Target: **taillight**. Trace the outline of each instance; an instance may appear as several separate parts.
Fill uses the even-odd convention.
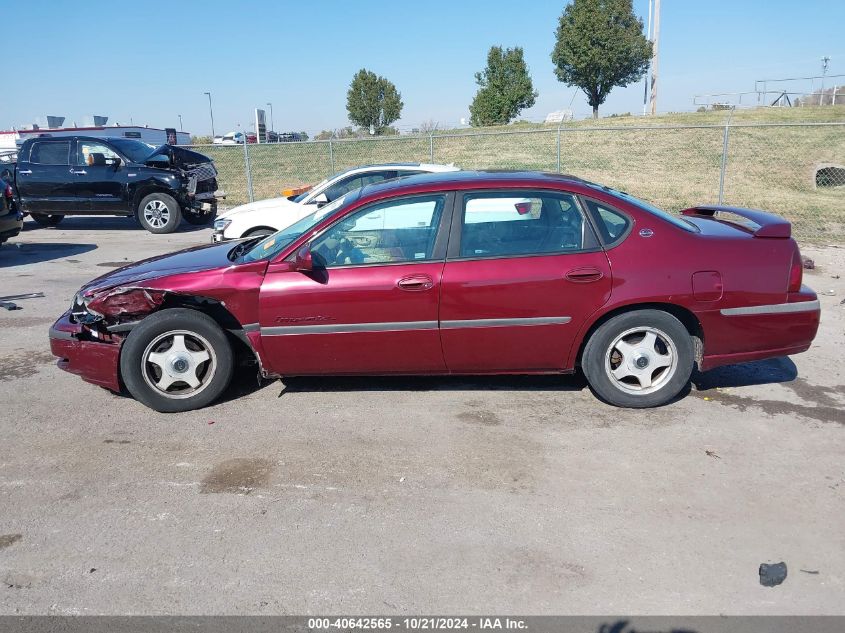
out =
[[[799,292],[801,288],[803,277],[803,265],[798,247],[796,247],[793,254],[789,276],[788,292]]]

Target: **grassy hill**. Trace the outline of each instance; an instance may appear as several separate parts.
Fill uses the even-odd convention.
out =
[[[560,127],[560,171],[622,189],[675,212],[689,205],[718,202],[725,124],[730,121],[723,203],[769,209],[793,220],[796,235],[805,241],[845,243],[845,187],[816,188],[814,176],[818,164],[845,164],[845,106],[830,106],[668,114],[651,117],[623,116],[568,122]],[[506,168],[558,171],[558,124],[516,123],[503,127],[437,132],[433,138],[406,136],[324,142],[292,143],[248,146],[255,199],[275,196],[286,186],[317,182],[332,173],[355,165],[396,161],[431,161],[432,149],[434,162],[453,163],[465,169]],[[205,146],[200,150],[215,158],[230,206],[248,201],[243,146]]]

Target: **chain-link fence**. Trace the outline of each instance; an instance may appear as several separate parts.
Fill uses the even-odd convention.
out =
[[[790,219],[796,238],[809,243],[845,243],[845,123],[793,123],[680,126],[598,127],[554,127],[510,132],[477,132],[232,146],[206,145],[193,147],[215,159],[227,206],[280,195],[283,188],[316,182],[343,169],[359,165],[400,161],[451,163],[465,169],[494,169],[511,168],[562,172],[618,188],[675,212],[692,205],[717,203],[765,209]]]

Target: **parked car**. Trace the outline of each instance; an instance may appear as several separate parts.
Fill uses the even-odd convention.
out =
[[[230,145],[243,144],[245,141],[250,144],[256,143],[257,137],[255,134],[251,133],[244,134],[243,132],[231,132],[221,137],[215,136],[213,140],[214,144]]]
[[[21,145],[14,173],[13,184],[23,211],[43,226],[56,226],[66,215],[119,215],[135,217],[143,228],[153,233],[170,233],[178,227],[182,218],[193,225],[204,225],[213,221],[221,192],[217,191],[216,169],[211,159],[201,154],[178,146],[164,145],[156,148],[137,140],[124,138],[96,138],[81,136],[41,137],[28,139]]]
[[[802,285],[802,262],[787,220],[761,211],[715,206],[694,207],[676,217],[621,192],[570,177],[535,173],[456,172],[424,175],[372,185],[345,194],[282,231],[261,239],[199,247],[140,262],[109,273],[85,285],[50,331],[51,347],[60,367],[117,392],[123,384],[133,397],[157,411],[184,411],[212,403],[233,377],[235,351],[244,345],[265,377],[329,374],[569,374],[581,368],[597,396],[617,406],[656,407],[676,398],[688,383],[692,370],[804,352],[816,336],[820,311],[816,293]]]
[[[215,222],[211,241],[217,242],[248,237],[264,236],[285,228],[313,211],[320,206],[333,201],[347,192],[365,185],[395,178],[425,173],[449,172],[459,170],[453,165],[445,165],[418,163],[391,163],[356,167],[338,173],[300,194],[257,201],[235,207],[220,214]]]
[[[0,246],[9,239],[18,235],[22,229],[23,223],[23,215],[16,201],[11,183],[12,175],[12,171],[3,165],[5,164],[0,161]]]

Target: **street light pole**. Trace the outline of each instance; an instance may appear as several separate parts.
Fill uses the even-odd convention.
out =
[[[275,132],[273,120],[273,107],[272,103],[268,102],[267,104],[270,108],[271,127],[271,131]],[[277,137],[277,142],[278,140],[278,135]]]
[[[182,116],[180,113],[178,116],[179,119],[180,131],[184,131],[183,128]]]
[[[209,92],[204,92],[204,94],[208,96],[210,116],[211,120],[211,124],[212,138],[213,139],[215,135],[214,128],[213,111],[212,106],[211,93]]]

